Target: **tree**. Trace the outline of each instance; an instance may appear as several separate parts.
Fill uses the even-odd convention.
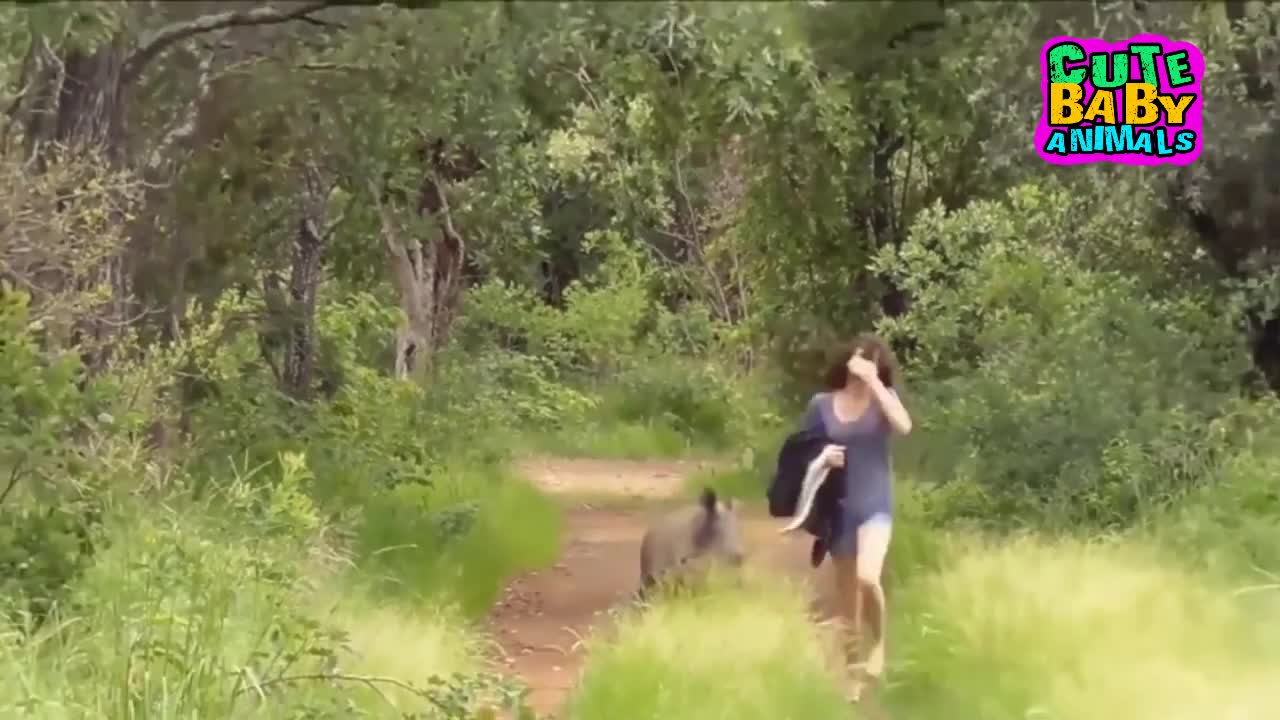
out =
[[[57,157],[98,157],[114,168],[139,170],[138,163],[130,152],[129,120],[133,112],[131,101],[138,84],[153,62],[174,46],[201,35],[238,27],[272,25],[311,17],[330,3],[309,1],[284,10],[268,5],[186,17],[156,24],[157,12],[149,6],[55,5],[30,11],[27,48],[18,78],[20,90],[9,111],[9,136],[16,130],[28,165],[35,172],[44,172]],[[132,279],[126,253],[123,249],[99,262],[96,275],[112,289],[105,309],[79,324],[78,332],[97,348],[85,358],[91,370],[100,370],[108,360],[112,337],[135,321],[136,314],[131,313]],[[163,138],[173,144],[182,139],[192,120],[184,115]],[[111,220],[122,225],[129,219],[121,213]],[[165,149],[156,149],[151,157],[165,157]]]

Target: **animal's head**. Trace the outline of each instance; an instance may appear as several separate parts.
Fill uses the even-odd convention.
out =
[[[705,488],[701,496],[700,501],[702,516],[694,534],[693,542],[696,553],[709,555],[725,561],[734,566],[740,566],[745,556],[739,525],[736,502],[731,498],[726,501],[719,500],[713,489]]]

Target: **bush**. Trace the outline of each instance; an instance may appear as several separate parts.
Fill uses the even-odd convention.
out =
[[[82,367],[75,353],[44,353],[32,332],[27,295],[0,289],[0,405],[6,409],[0,415],[0,596],[15,599],[15,604],[41,620],[90,558],[97,505],[88,461],[67,439],[85,434],[91,426],[81,422],[99,409],[91,392],[81,391]]]
[[[642,326],[657,311],[646,289],[651,274],[638,250],[625,244],[615,232],[590,233],[584,243],[585,249],[598,256],[597,267],[563,291],[564,308],[558,309],[544,304],[530,289],[494,280],[467,291],[467,313],[460,317],[454,343],[468,353],[490,353],[495,346],[551,361],[558,372],[571,372],[597,377],[626,366],[639,348]]]
[[[1176,506],[1151,518],[1141,533],[1166,549],[1170,560],[1232,582],[1251,581],[1263,588],[1275,589],[1280,573],[1280,546],[1277,542],[1276,518],[1280,516],[1280,490],[1274,481],[1280,471],[1280,434],[1276,431],[1279,409],[1273,400],[1248,407],[1231,431],[1235,446],[1212,471],[1204,483]]]
[[[907,395],[918,424],[915,473],[923,480],[976,485],[963,493],[983,521],[995,523],[1043,521],[1065,527],[1123,525],[1181,496],[1202,481],[1223,450],[1220,422],[1249,359],[1238,333],[1212,310],[1214,298],[1192,294],[1152,296],[1138,280],[1112,272],[1088,270],[1063,250],[1076,227],[1066,192],[1027,186],[1015,189],[1004,202],[978,202],[948,215],[939,206],[922,214],[901,249],[883,253],[878,265],[911,293],[914,302],[906,316],[882,322],[881,331],[912,346],[912,374],[930,378]],[[1096,212],[1123,212],[1103,205]]]
[[[711,366],[669,361],[653,361],[620,374],[615,380],[616,394],[606,400],[606,412],[625,423],[664,423],[693,442],[702,441],[716,448],[727,446],[740,399],[733,386],[724,375]]]

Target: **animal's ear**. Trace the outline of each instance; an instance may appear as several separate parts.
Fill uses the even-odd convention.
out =
[[[718,506],[723,504],[718,501],[713,489],[708,487],[703,490],[700,500],[700,503],[708,515],[715,515]]]

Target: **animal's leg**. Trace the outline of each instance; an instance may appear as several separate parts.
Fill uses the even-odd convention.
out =
[[[654,577],[649,574],[644,574],[641,578],[640,585],[633,594],[633,601],[639,603],[643,603],[647,601],[655,581]]]

